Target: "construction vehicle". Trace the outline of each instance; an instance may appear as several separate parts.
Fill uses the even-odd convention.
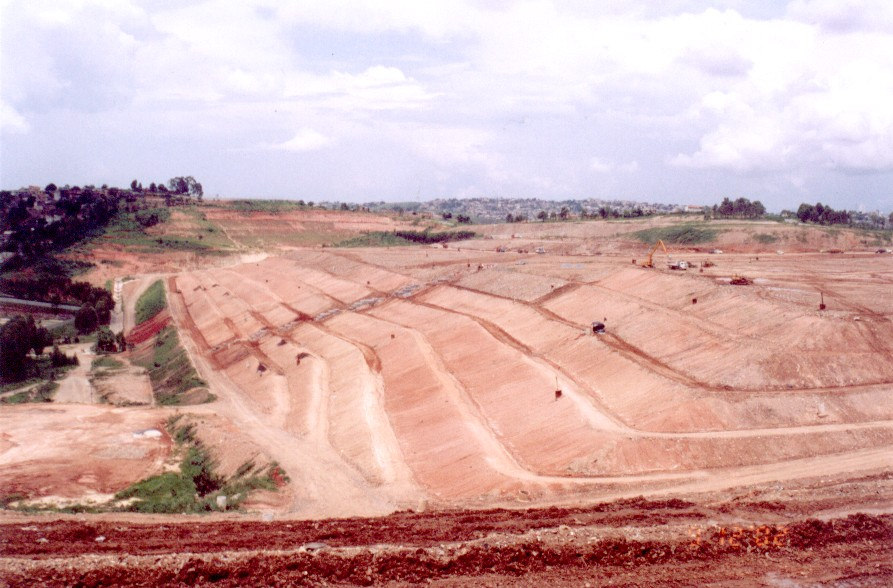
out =
[[[669,253],[663,241],[659,239],[656,244],[651,249],[648,254],[647,260],[641,264],[641,267],[648,268],[653,268],[653,256],[658,248],[662,248],[664,253],[665,253],[669,259]]]
[[[689,266],[689,262],[682,260],[668,260],[668,267],[672,270],[687,270]]]

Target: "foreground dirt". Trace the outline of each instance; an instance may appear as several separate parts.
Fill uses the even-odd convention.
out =
[[[228,521],[151,524],[102,520],[39,520],[0,524],[0,585],[85,586],[137,585],[146,586],[177,585],[414,585],[425,583],[441,586],[651,586],[655,585],[792,586],[810,585],[883,586],[893,582],[893,515],[857,513],[820,520],[802,515],[800,511],[813,506],[768,502],[730,502],[708,505],[677,499],[658,501],[635,499],[578,508],[460,511],[429,513],[400,512],[384,518],[307,521]]]

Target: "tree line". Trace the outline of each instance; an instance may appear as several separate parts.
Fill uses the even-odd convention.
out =
[[[726,196],[719,205],[713,205],[712,210],[714,216],[721,218],[738,218],[753,219],[763,217],[766,213],[765,206],[758,200],[752,201],[743,197],[738,198],[733,201]]]
[[[822,205],[820,202],[815,205],[803,203],[800,205],[796,213],[797,218],[802,222],[807,222],[824,225],[843,224],[850,224],[851,220],[850,214],[846,210],[836,211],[831,207]]]

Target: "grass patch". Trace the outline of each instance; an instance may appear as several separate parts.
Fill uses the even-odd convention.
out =
[[[157,315],[166,307],[166,300],[164,286],[162,280],[157,280],[146,289],[136,302],[135,312],[137,325],[141,324]]]
[[[658,240],[662,240],[666,243],[671,244],[678,244],[685,245],[703,243],[713,241],[719,232],[717,229],[707,228],[703,226],[695,224],[682,224],[666,227],[658,227],[637,231],[631,234],[641,241],[646,243],[653,244]]]
[[[288,475],[274,462],[258,469],[251,460],[239,467],[233,476],[226,478],[217,472],[218,465],[196,435],[194,425],[190,423],[180,423],[180,416],[174,416],[167,421],[167,429],[176,444],[175,455],[180,461],[178,470],[155,475],[140,481],[117,493],[112,501],[102,504],[71,504],[66,506],[17,504],[28,500],[28,496],[19,492],[0,494],[0,509],[13,509],[22,512],[92,513],[108,512],[128,512],[177,514],[200,513],[224,510],[237,510],[253,490],[262,489],[274,491],[288,482]],[[226,496],[226,504],[222,507],[216,502],[219,496]]]
[[[885,230],[859,229],[856,233],[863,238],[861,243],[873,246],[881,246],[889,244],[893,241],[893,231]]]
[[[139,253],[164,253],[172,251],[187,251],[202,254],[221,254],[225,253],[203,242],[203,236],[200,230],[196,230],[196,235],[182,236],[157,236],[151,235],[145,231],[145,227],[137,220],[135,213],[126,213],[122,212],[107,226],[99,241],[120,246]]]
[[[226,496],[226,510],[237,509],[252,490],[261,489],[274,490],[287,479],[279,467],[274,463],[257,472],[253,462],[245,462],[230,479],[226,479],[217,473],[217,464],[197,437],[192,423],[178,424],[179,417],[172,417],[168,422],[168,430],[183,455],[178,472],[168,472],[145,479],[116,494],[115,500],[133,500],[119,510],[149,513],[198,513],[219,510],[217,496]]]
[[[347,239],[336,244],[335,247],[367,247],[400,246],[416,244],[430,244],[464,240],[476,237],[476,233],[472,231],[451,231],[435,232],[427,230],[421,231],[405,231],[371,231],[358,236]]]
[[[779,239],[777,235],[769,233],[758,233],[753,236],[754,240],[760,243],[765,244],[776,243]]]
[[[26,379],[13,382],[5,382],[0,379],[0,393],[4,393],[36,385],[47,384],[52,383],[63,376],[66,372],[74,367],[74,365],[53,365],[51,355],[48,349],[46,354],[39,356],[30,364],[28,376]],[[50,402],[48,400],[26,400],[27,402],[44,401]]]
[[[0,393],[4,393],[36,384],[45,380],[41,377],[31,377],[23,380],[12,382],[0,382]]]
[[[184,349],[180,346],[178,336],[174,327],[168,325],[157,334],[151,358],[140,358],[133,362],[146,369],[149,376],[156,402],[163,405],[174,405],[181,404],[183,394],[197,388],[203,388],[208,385],[199,378]],[[213,396],[209,395],[207,401],[213,400]]]
[[[401,246],[409,244],[406,240],[400,238],[390,232],[376,231],[362,234],[339,242],[334,245],[336,247],[348,248],[357,247],[378,247]]]
[[[178,209],[178,212],[189,217],[195,227],[191,229],[202,243],[202,244],[215,250],[230,250],[236,248],[236,245],[231,241],[220,227],[208,220],[204,212],[197,207],[183,207]],[[225,251],[220,251],[220,253],[225,253]]]
[[[119,369],[124,367],[124,363],[116,359],[109,356],[104,356],[96,358],[92,361],[91,368],[92,370],[103,369]]]
[[[301,204],[296,201],[280,200],[255,200],[244,199],[230,201],[224,208],[231,210],[242,212],[255,212],[282,213],[297,210],[303,210],[309,207],[305,204]]]
[[[52,381],[44,381],[28,389],[0,398],[0,404],[18,404],[29,403],[52,402],[53,396],[59,387],[59,383]]]

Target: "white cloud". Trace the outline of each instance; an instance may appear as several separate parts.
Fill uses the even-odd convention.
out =
[[[420,108],[434,96],[413,79],[407,77],[399,68],[379,65],[368,68],[358,74],[336,71],[323,76],[300,72],[293,75],[288,81],[284,90],[284,98],[307,99],[318,105],[348,113],[358,109],[369,110],[392,110]]]
[[[333,0],[323,3],[268,0],[14,0],[3,2],[0,100],[4,141],[3,177],[26,184],[35,154],[21,149],[31,137],[36,145],[52,145],[63,161],[69,147],[57,121],[65,120],[97,146],[97,161],[120,155],[101,152],[108,136],[139,137],[128,157],[138,163],[149,153],[179,171],[183,152],[206,170],[203,185],[222,193],[242,163],[216,160],[220,153],[266,154],[271,166],[278,160],[271,150],[302,152],[327,148],[327,160],[345,162],[377,149],[375,163],[397,196],[401,181],[412,182],[412,193],[430,172],[445,194],[519,192],[549,196],[587,194],[597,173],[600,186],[650,197],[713,189],[717,184],[761,175],[759,188],[804,177],[803,191],[817,186],[816,173],[887,172],[893,165],[893,3],[883,0],[794,0],[788,7],[731,0],[673,0],[663,3],[626,0],[606,4],[561,0],[427,2],[416,0]],[[371,185],[322,171],[332,182],[314,187],[320,195],[363,185],[351,197],[380,196]],[[295,183],[283,180],[271,193],[283,193]],[[175,153],[165,148],[173,139],[184,148]],[[296,135],[283,143],[283,129]],[[701,182],[706,172],[718,180]],[[208,151],[207,141],[222,148]]]
[[[835,33],[847,33],[873,31],[878,32],[893,32],[893,4],[887,0],[795,0],[788,5],[788,15],[792,18],[811,24],[818,25],[823,29]]]
[[[395,129],[393,133],[412,148],[417,153],[429,160],[443,166],[478,164],[486,164],[491,162],[490,147],[493,140],[493,133],[472,128],[450,127],[445,127],[410,125]]]
[[[614,172],[633,173],[639,170],[639,165],[637,161],[631,161],[619,164],[612,161],[606,161],[597,157],[593,157],[590,161],[590,169],[600,174]]]
[[[692,120],[707,125],[695,152],[678,154],[670,162],[685,167],[722,169],[740,172],[765,172],[800,169],[806,166],[846,170],[893,170],[893,36],[864,36],[857,45],[847,37],[818,33],[801,25],[791,25],[791,33],[783,42],[789,47],[786,53],[781,40],[766,42],[767,47],[751,51],[755,64],[746,78],[729,86],[725,91],[707,93],[692,111]]]
[[[288,151],[302,152],[318,150],[331,145],[335,142],[328,137],[312,129],[305,128],[300,130],[288,141],[274,146],[276,148]]]
[[[30,126],[24,117],[8,104],[4,101],[0,101],[0,131],[4,132],[19,133],[26,133],[30,130]]]

